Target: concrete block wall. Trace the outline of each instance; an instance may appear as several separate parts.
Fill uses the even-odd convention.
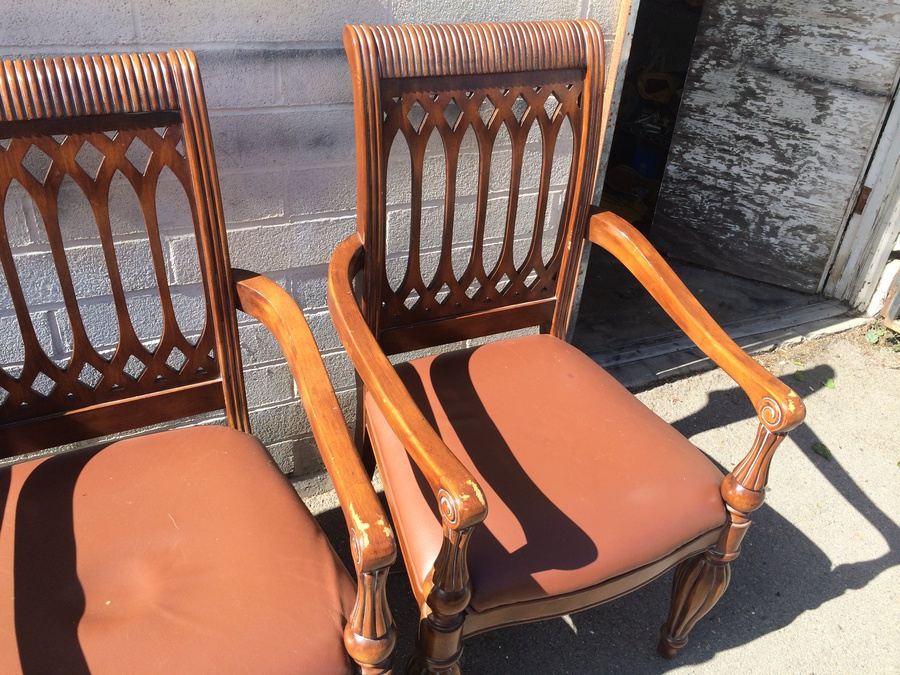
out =
[[[562,0],[550,4],[533,0],[483,2],[444,0],[311,0],[305,3],[239,0],[199,3],[182,0],[138,0],[49,4],[23,0],[6,7],[0,27],[0,57],[109,51],[150,50],[181,46],[197,50],[209,107],[233,265],[269,274],[299,301],[304,308],[350,425],[355,413],[353,370],[340,345],[325,304],[325,276],[332,247],[355,229],[355,169],[352,102],[349,78],[340,38],[343,24],[350,22],[383,23],[597,17],[605,27],[607,53],[611,54],[620,4],[617,0]],[[295,387],[276,343],[259,324],[241,315],[239,327],[253,428],[287,474],[314,476],[320,466],[305,417],[299,412]],[[7,227],[41,342],[53,358],[64,361],[72,340],[39,217],[24,194],[10,194],[6,208]],[[86,297],[82,304],[92,342],[102,348],[112,348],[118,336],[110,318],[109,286],[86,201],[77,189],[63,189],[71,222],[63,223],[71,261],[87,261],[74,281]],[[159,200],[168,270],[181,328],[191,335],[199,331],[202,305],[195,245],[185,202],[174,180],[162,181],[171,196]],[[141,338],[152,342],[161,329],[141,217],[128,190],[112,200],[120,263],[126,270],[130,309]],[[8,292],[0,278],[0,365],[14,371],[22,357]],[[402,223],[408,206],[401,193],[389,193],[390,223]],[[558,218],[562,180],[555,180],[549,218]],[[392,227],[392,257],[401,259],[402,228]],[[459,198],[461,210],[472,202],[474,191]],[[504,205],[502,184],[497,184],[493,193]],[[426,219],[432,217],[436,203],[426,202]],[[522,205],[534,195],[523,189]],[[494,163],[502,165],[502,149]]]

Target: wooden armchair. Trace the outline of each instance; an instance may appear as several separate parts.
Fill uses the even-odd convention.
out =
[[[189,51],[3,61],[0,82],[0,291],[5,331],[18,324],[19,366],[0,370],[0,456],[6,458],[224,408],[228,426],[203,426],[153,433],[0,467],[0,672],[348,672],[351,658],[366,672],[385,672],[395,637],[385,597],[386,572],[396,556],[393,535],[349,435],[315,343],[301,311],[277,283],[252,273],[230,269],[217,175],[201,83],[194,55]],[[308,510],[249,429],[235,309],[256,317],[275,335],[299,387],[322,458],[333,479],[346,519],[356,571],[356,586]],[[183,329],[167,272],[158,216],[160,176],[165,171],[185,196],[196,239],[205,310],[200,310],[198,338]],[[42,267],[28,266],[29,251],[13,253],[9,196],[12,189],[24,190],[50,251]],[[130,186],[148,256],[144,269],[122,258],[137,235],[116,238],[109,194],[114,179]],[[80,293],[86,277],[108,285],[116,311],[109,327],[119,335],[112,350],[98,350],[89,338],[91,305]],[[57,288],[72,341],[71,353],[61,359],[42,338],[39,284]],[[156,279],[151,293],[161,315],[161,336],[154,347],[139,339],[134,312],[142,307],[122,270]],[[81,191],[95,256],[66,246],[64,183]]]
[[[805,411],[799,397],[743,353],[713,321],[647,241],[628,224],[612,214],[588,214],[601,145],[603,73],[601,32],[595,21],[373,27],[347,26],[344,35],[355,95],[358,174],[358,232],[337,247],[330,265],[329,300],[334,322],[361,378],[366,452],[374,450],[421,616],[414,670],[456,673],[464,637],[505,625],[559,615],[599,604],[635,589],[677,565],[671,611],[661,633],[660,651],[671,657],[686,643],[689,631],[723,594],[752,511],[761,505],[771,455],[787,431],[801,422]],[[690,337],[745,389],[759,415],[760,428],[746,458],[727,477],[675,430],[646,408],[591,360],[565,342],[584,239],[610,250],[631,270]],[[398,143],[410,152],[409,245],[405,257],[388,256],[386,196],[390,152]],[[456,194],[462,137],[474,132],[478,155],[474,223],[459,216]],[[573,140],[557,232],[545,230],[557,141],[564,126],[570,124]],[[490,241],[487,203],[494,181],[493,151],[512,157],[500,238]],[[472,348],[432,354],[392,367],[387,356],[533,326],[540,334],[504,338]],[[516,225],[527,155],[539,174],[531,228]],[[443,208],[443,230],[429,233],[423,224],[423,195],[436,192]],[[445,153],[446,184],[435,187],[426,146],[434,135]],[[527,142],[534,127],[540,127],[539,158],[534,160]],[[433,277],[421,270],[428,255],[439,259]],[[399,284],[389,280],[387,267],[402,262]],[[485,263],[490,246],[501,249],[495,262]],[[466,267],[453,271],[461,247]],[[505,146],[497,140],[505,128],[510,140]],[[436,252],[422,243],[439,241]],[[460,232],[474,232],[468,244]]]

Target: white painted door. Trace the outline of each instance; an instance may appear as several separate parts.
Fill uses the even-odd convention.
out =
[[[651,231],[651,239],[671,256],[729,272],[808,292],[819,292],[852,208],[891,99],[900,66],[900,4],[895,0],[835,0],[825,3],[796,0],[707,0]]]
[[[877,288],[892,251],[897,248],[900,235],[900,98],[895,91],[894,100],[861,186],[860,197],[835,252],[834,261],[826,276],[824,290],[827,295],[845,300],[858,309],[874,314],[880,310],[886,288],[879,293]]]

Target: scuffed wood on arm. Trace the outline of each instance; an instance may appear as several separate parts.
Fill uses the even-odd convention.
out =
[[[430,485],[438,505],[442,523],[443,541],[432,571],[430,583],[425,589],[427,612],[419,627],[419,641],[428,644],[429,659],[437,659],[430,665],[455,663],[458,658],[465,611],[472,593],[467,556],[468,543],[475,527],[484,520],[488,510],[482,491],[470,473],[447,447],[423,415],[370,330],[353,294],[352,281],[362,267],[363,249],[358,235],[352,235],[336,248],[329,267],[328,302],[337,331],[360,376],[393,430]],[[420,664],[411,669],[438,671]]]
[[[784,433],[800,424],[805,416],[805,408],[800,398],[795,392],[760,365],[738,346],[714,320],[645,237],[629,223],[613,213],[606,212],[593,215],[590,221],[588,236],[589,240],[607,250],[623,263],[675,322],[711,360],[721,367],[748,395],[762,424],[773,433]]]
[[[470,473],[447,447],[423,415],[369,329],[354,296],[351,281],[360,269],[362,262],[362,247],[355,233],[335,248],[329,269],[328,303],[336,329],[361,378],[376,401],[389,424],[427,480],[436,497],[443,520],[454,529],[467,529],[481,522],[486,514],[486,505],[480,488]]]
[[[259,320],[276,338],[299,389],[302,403],[307,412],[314,436],[324,463],[332,479],[349,530],[351,550],[357,572],[357,601],[345,630],[345,643],[350,654],[366,672],[381,672],[386,669],[396,639],[392,616],[387,605],[385,585],[389,569],[396,557],[396,543],[388,521],[348,432],[345,421],[315,341],[301,310],[290,296],[271,279],[243,270],[234,270],[236,307]]]
[[[720,490],[727,512],[727,522],[715,546],[702,555],[684,561],[676,572],[672,606],[668,619],[661,632],[659,650],[664,656],[673,657],[685,644],[690,630],[709,610],[724,592],[730,580],[730,563],[739,556],[742,541],[751,523],[750,514],[763,504],[769,467],[775,451],[789,430],[800,424],[805,416],[805,407],[797,394],[756,362],[739,347],[712,318],[645,237],[626,221],[612,213],[606,212],[591,216],[588,239],[611,253],[625,265],[683,331],[747,393],[757,413],[759,424],[754,441],[748,453],[723,480]]]

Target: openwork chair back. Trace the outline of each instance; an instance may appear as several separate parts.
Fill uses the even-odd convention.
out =
[[[563,334],[569,316],[587,212],[597,170],[603,74],[602,41],[599,25],[589,20],[533,23],[398,26],[347,26],[344,37],[354,81],[358,163],[358,231],[365,245],[363,302],[367,320],[386,352],[397,352],[531,325]]]
[[[157,53],[3,61],[0,87],[0,316],[7,345],[0,374],[0,452],[4,457],[225,407],[231,425],[244,429],[247,425],[228,258],[215,165],[202,89],[194,55],[186,50]],[[192,258],[196,278],[179,279],[184,270],[166,261]],[[172,293],[173,284],[195,285],[193,296]],[[183,214],[169,215],[176,202],[183,206]],[[61,340],[48,337],[50,323]]]

